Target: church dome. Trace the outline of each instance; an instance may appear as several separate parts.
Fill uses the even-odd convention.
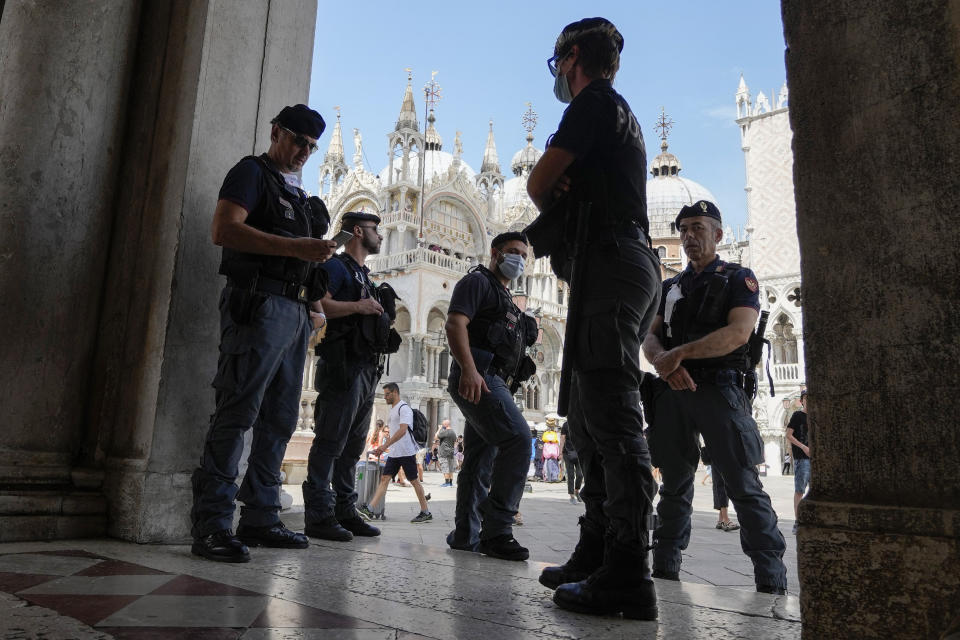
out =
[[[668,144],[664,135],[661,144],[661,152],[651,163],[650,173],[652,177],[647,182],[647,211],[651,238],[665,238],[678,235],[671,225],[682,207],[700,200],[707,200],[719,206],[718,202],[710,191],[695,181],[678,176],[683,167],[675,155],[668,152]]]
[[[529,172],[533,167],[542,155],[542,152],[533,146],[533,135],[528,133],[527,140],[527,145],[513,156],[511,164],[511,170],[515,176],[520,176],[524,171]]]
[[[529,201],[527,193],[527,176],[518,176],[505,181],[503,192],[503,207],[508,208],[518,203]]]

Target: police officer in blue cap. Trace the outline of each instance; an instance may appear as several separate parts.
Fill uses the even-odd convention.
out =
[[[660,293],[659,259],[650,246],[646,205],[646,150],[640,127],[626,100],[612,86],[625,40],[610,21],[598,17],[567,24],[557,39],[548,66],[554,78],[554,95],[568,106],[546,150],[529,176],[528,191],[544,217],[567,201],[563,248],[550,244],[551,264],[572,287],[563,365],[572,366],[568,413],[569,431],[583,468],[585,513],[580,522],[580,540],[567,563],[542,570],[539,582],[555,590],[554,602],[562,608],[591,614],[618,614],[637,619],[657,618],[656,594],[648,563],[648,522],[656,489],[645,439],[640,404],[640,345],[655,314]],[[532,232],[528,234],[538,256],[542,253]],[[564,253],[575,259],[563,261]]]
[[[758,282],[750,269],[720,260],[715,249],[723,234],[720,213],[714,203],[702,200],[681,208],[675,223],[689,263],[684,271],[663,283],[662,303],[643,345],[644,353],[659,375],[647,416],[652,423],[647,435],[654,463],[663,474],[657,510],[660,522],[654,533],[653,576],[678,581],[682,557],[690,538],[694,476],[698,460],[698,434],[702,436],[712,460],[713,473],[720,475],[738,515],[742,548],[753,562],[757,592],[784,594],[787,587],[786,570],[782,561],[785,545],[770,499],[761,486],[756,466],[763,462],[763,443],[752,414],[751,399],[744,387],[755,388],[754,371],[747,344],[757,322],[760,305]]]
[[[345,212],[342,217],[341,231],[353,233],[343,251],[322,265],[329,278],[328,291],[322,302],[329,321],[326,337],[315,347],[318,358],[315,380],[317,393],[315,435],[308,458],[308,474],[303,486],[305,509],[305,532],[307,536],[345,542],[356,536],[378,536],[380,531],[363,520],[356,508],[355,467],[363,451],[378,382],[382,373],[385,354],[397,352],[400,343],[399,334],[390,326],[395,318],[395,295],[387,283],[374,288],[364,261],[369,255],[379,253],[382,239],[378,229],[380,218],[375,214],[363,212]]]
[[[213,382],[216,393],[216,409],[210,423],[199,468],[193,473],[192,553],[214,561],[248,562],[248,546],[307,548],[307,538],[286,528],[280,520],[280,464],[297,422],[306,349],[311,334],[325,322],[319,300],[325,293],[326,277],[315,265],[332,255],[335,243],[321,239],[329,227],[329,216],[321,200],[306,196],[298,175],[326,126],[320,114],[305,105],[285,106],[272,122],[270,147],[265,154],[243,158],[228,173],[221,187],[212,225],[213,242],[223,248],[220,272],[228,278],[220,299],[221,337],[218,370]],[[245,431],[254,429],[246,474],[238,492],[235,484]],[[236,536],[231,532],[236,497],[244,503]]]

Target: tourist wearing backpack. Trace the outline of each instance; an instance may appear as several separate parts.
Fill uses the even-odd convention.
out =
[[[384,398],[391,406],[388,422],[391,436],[385,444],[375,448],[372,453],[378,456],[385,448],[390,450],[376,491],[368,503],[360,505],[356,510],[367,520],[375,518],[375,510],[385,495],[390,482],[402,468],[407,478],[412,484],[420,505],[420,513],[411,520],[412,523],[422,523],[432,520],[424,491],[417,472],[416,455],[421,446],[415,437],[416,414],[420,412],[411,408],[408,403],[401,401],[398,384],[391,382],[383,386]]]

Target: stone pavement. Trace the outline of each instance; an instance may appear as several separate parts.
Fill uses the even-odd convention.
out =
[[[535,484],[522,503],[525,525],[516,529],[517,538],[532,549],[530,562],[513,563],[446,549],[442,539],[451,526],[455,489],[440,489],[440,475],[428,472],[426,480],[435,521],[414,526],[407,521],[418,511],[412,489],[390,489],[382,537],[341,543],[314,540],[308,550],[253,550],[250,564],[224,565],[197,559],[185,545],[140,545],[112,540],[90,540],[0,544],[0,591],[15,595],[0,594],[0,638],[117,638],[133,640],[207,638],[281,639],[340,638],[366,639],[581,638],[800,638],[799,605],[796,595],[775,596],[753,592],[748,561],[739,550],[738,535],[713,529],[715,518],[706,486],[695,501],[694,539],[684,565],[683,583],[657,581],[660,621],[642,622],[574,614],[557,609],[536,578],[546,562],[563,559],[574,544],[580,506],[568,504],[564,485]],[[769,478],[777,511],[792,515],[790,478]],[[795,541],[787,534],[789,570],[795,594]],[[284,519],[293,528],[302,527],[302,515],[295,508]],[[788,532],[793,521],[784,520],[781,527]]]

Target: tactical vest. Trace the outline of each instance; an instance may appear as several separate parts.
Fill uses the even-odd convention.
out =
[[[287,185],[282,175],[264,153],[260,156],[247,156],[258,163],[261,169],[264,188],[264,206],[259,206],[249,213],[245,223],[263,232],[287,238],[310,237],[320,238],[325,234],[329,225],[329,218],[323,218],[323,212],[311,206],[307,199],[302,199],[296,189]],[[222,257],[219,272],[244,286],[251,282],[259,275],[287,282],[301,284],[308,281],[313,263],[291,257],[256,254],[239,251],[225,247],[222,251]]]
[[[354,354],[363,356],[377,354],[395,353],[399,349],[400,336],[391,326],[395,317],[395,306],[392,318],[387,304],[381,315],[352,314],[342,317],[329,320],[326,336],[316,347],[315,352],[319,355],[324,355],[324,350],[337,342],[343,342],[347,351]],[[345,265],[350,274],[351,300],[355,301],[367,297],[371,297],[384,305],[379,289],[373,285],[364,269],[346,251],[332,256]]]
[[[497,296],[497,306],[479,311],[470,321],[467,326],[469,342],[471,347],[493,353],[492,368],[510,373],[515,372],[524,353],[527,329],[523,312],[515,305],[508,291],[490,270],[480,264],[467,273],[478,271],[488,279]]]
[[[725,263],[687,295],[674,300],[674,296],[680,294],[681,273],[668,281],[666,305],[673,303],[672,312],[665,305],[664,330],[664,346],[668,349],[697,340],[727,325],[728,303],[730,288],[730,279],[744,267],[735,263]],[[684,360],[683,364],[688,370],[705,369],[733,369],[743,372],[749,371],[749,345],[745,344],[728,354],[720,357]]]

